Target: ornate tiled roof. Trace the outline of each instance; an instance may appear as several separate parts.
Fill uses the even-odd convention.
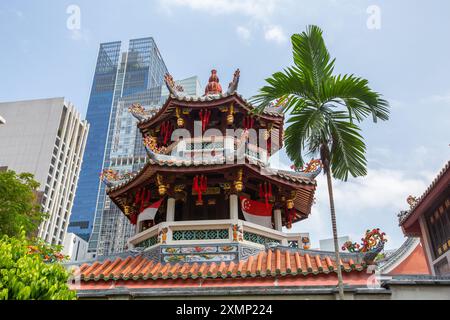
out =
[[[203,263],[177,263],[173,264],[157,262],[142,255],[103,261],[90,264],[85,264],[80,267],[78,273],[83,281],[114,280],[126,280],[133,281],[142,280],[216,278],[236,278],[255,277],[315,275],[335,272],[336,264],[332,256],[312,255],[289,250],[269,249],[239,262]],[[366,264],[357,263],[350,258],[342,261],[344,272],[360,272],[366,269]]]
[[[190,167],[209,166],[226,165],[224,159],[218,157],[213,159],[189,160],[168,156],[164,156],[152,159],[149,159],[147,165],[143,167],[140,171],[130,174],[129,179],[118,181],[116,184],[109,188],[109,191],[114,191],[132,182],[150,166],[169,167]],[[295,171],[278,170],[265,165],[262,161],[257,160],[250,156],[246,155],[245,157],[249,164],[254,165],[264,172],[264,174],[274,175],[290,182],[303,184],[316,185],[315,176],[308,173],[297,172]]]
[[[159,110],[153,110],[153,112],[142,119],[140,119],[139,124],[143,124],[150,121],[155,117],[159,116],[160,111],[164,109],[170,101],[186,102],[190,102],[194,103],[199,102],[211,102],[223,100],[230,97],[236,97],[241,100],[244,106],[250,110],[254,110],[255,108],[250,102],[241,95],[236,92],[230,93],[226,92],[224,93],[212,94],[204,96],[200,96],[180,95],[170,94],[169,98]],[[267,116],[274,117],[282,119],[284,115],[281,108],[271,107],[267,107],[263,110],[262,114]]]
[[[424,200],[430,193],[441,179],[446,175],[450,174],[450,161],[447,162],[447,163],[430,185],[426,190],[410,209],[409,211],[403,211],[398,215],[399,219],[399,224],[402,225],[412,214],[415,210]]]

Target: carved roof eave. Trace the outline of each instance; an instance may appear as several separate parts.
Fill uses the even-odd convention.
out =
[[[435,178],[426,190],[421,196],[415,204],[405,215],[400,218],[399,224],[403,229],[406,235],[406,229],[414,225],[427,206],[425,204],[427,199],[434,191],[436,194],[441,192],[450,186],[450,161],[448,161],[444,167]],[[413,234],[408,233],[409,236]]]
[[[200,161],[198,162],[192,162],[188,165],[185,163],[180,162],[176,163],[163,163],[152,160],[148,160],[150,161],[137,173],[128,180],[107,189],[107,194],[111,197],[116,197],[145,182],[145,181],[156,173],[161,173],[180,172],[180,168],[183,168],[183,173],[194,173],[199,172],[203,173],[216,172],[219,170],[228,170],[241,167],[245,167],[273,182],[279,184],[296,189],[301,188],[299,187],[315,190],[317,184],[315,179],[312,179],[294,172],[289,175],[284,171],[277,171],[268,167],[263,167],[256,161],[251,161],[240,164],[234,164],[212,163],[206,164]],[[271,175],[262,175],[259,171],[263,170]]]
[[[172,111],[171,109],[177,106],[193,108],[199,108],[197,109],[208,107],[221,106],[224,104],[232,102],[236,102],[246,110],[251,113],[255,108],[245,99],[238,93],[235,92],[231,94],[226,93],[218,95],[211,95],[199,97],[193,96],[180,96],[171,94],[159,111],[152,116],[139,122],[138,126],[141,130],[149,127],[160,121],[166,119],[168,110],[172,115]],[[284,114],[281,113],[275,110],[269,110],[269,108],[260,113],[255,113],[255,116],[270,122],[274,122],[282,124],[284,120]]]
[[[274,170],[267,167],[261,167],[261,163],[255,160],[240,164],[216,164],[212,163],[207,165],[200,163],[194,164],[187,166],[179,163],[163,164],[150,160],[141,170],[128,180],[108,189],[107,193],[112,200],[119,208],[123,209],[119,199],[121,195],[132,189],[140,186],[157,173],[162,173],[179,172],[182,167],[184,173],[201,173],[203,174],[220,170],[228,170],[236,168],[246,168],[256,175],[260,175],[272,183],[277,185],[281,185],[290,188],[297,193],[294,202],[297,212],[296,217],[293,222],[297,222],[306,219],[309,215],[311,211],[311,207],[314,200],[314,195],[316,187],[316,180],[295,172],[288,174],[284,171],[275,172],[271,175],[262,175],[260,170]]]

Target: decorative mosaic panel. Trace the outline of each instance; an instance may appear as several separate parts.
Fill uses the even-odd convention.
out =
[[[215,230],[181,230],[173,231],[172,237],[173,241],[194,240],[214,240],[218,239],[225,240],[229,239],[229,229],[217,229]]]
[[[244,240],[251,242],[260,244],[264,245],[267,243],[271,243],[275,242],[276,243],[280,243],[280,241],[257,234],[249,232],[244,232]]]
[[[192,262],[222,262],[233,261],[237,259],[237,254],[193,254],[191,255],[170,255],[163,258],[164,262],[169,263]]]
[[[240,248],[241,248],[240,253],[240,260],[246,260],[251,256],[255,256],[261,252],[263,250],[252,247],[246,247],[248,246],[241,245]]]
[[[230,244],[222,244],[218,245],[188,246],[165,246],[161,248],[162,257],[162,261],[170,263],[185,262],[208,262],[237,261],[239,248],[238,245]]]
[[[141,248],[147,248],[156,245],[158,242],[158,237],[157,235],[143,241],[136,245],[136,247]]]
[[[223,142],[205,142],[201,143],[197,143],[193,144],[189,143],[186,144],[186,150],[207,150],[218,149],[222,149],[225,147],[224,146]]]

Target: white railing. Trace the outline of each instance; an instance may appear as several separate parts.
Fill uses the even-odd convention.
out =
[[[168,146],[164,154],[167,155],[179,156],[181,153],[187,157],[194,157],[200,155],[207,155],[211,158],[210,153],[214,151],[217,155],[228,156],[233,155],[240,156],[245,154],[255,159],[263,161],[267,160],[268,155],[266,150],[253,144],[248,143],[246,144],[243,140],[233,137],[202,137],[198,138],[191,138],[177,141]]]
[[[239,242],[258,247],[263,247],[268,243],[279,243],[280,245],[287,246],[292,242],[296,242],[300,244],[302,235],[298,233],[286,233],[261,226],[250,222],[239,220],[206,220],[204,221],[187,221],[165,222],[159,224],[136,235],[129,239],[129,244],[131,248],[136,247],[143,247],[147,248],[159,245],[184,245],[215,244],[233,242]]]

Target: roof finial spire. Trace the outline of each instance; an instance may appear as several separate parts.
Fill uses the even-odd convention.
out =
[[[205,94],[206,95],[217,94],[221,94],[222,92],[222,88],[219,82],[219,79],[217,75],[217,70],[213,69],[211,72],[211,77],[210,75],[209,81],[206,87]]]

